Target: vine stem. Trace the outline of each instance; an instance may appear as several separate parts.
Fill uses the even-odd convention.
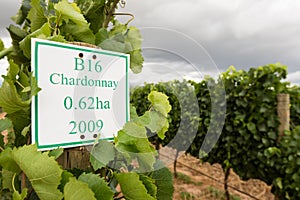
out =
[[[25,89],[25,87],[18,81],[15,82],[23,89]]]
[[[16,192],[16,189],[14,184],[15,180],[16,174],[15,172],[12,179],[12,187],[14,192]]]
[[[108,27],[109,22],[110,22],[112,17],[113,17],[115,10],[120,0],[114,0],[113,4],[111,8],[108,12],[107,16],[103,23],[103,27],[106,28]]]
[[[225,192],[226,200],[230,200],[230,196],[228,188],[228,180],[230,173],[230,167],[227,167],[225,170],[224,184],[224,188]]]
[[[117,15],[124,16],[131,16],[131,18],[125,23],[126,27],[130,22],[134,20],[135,16],[133,14],[129,13],[115,13],[112,15],[117,16]]]
[[[177,149],[176,148],[176,153],[174,162],[173,166],[174,170],[174,175],[176,179],[178,177],[177,168],[176,169],[177,165],[177,162],[179,154],[179,150]]]
[[[24,190],[22,189],[26,188],[26,176],[24,172],[22,172],[21,175],[21,189]]]
[[[5,49],[0,52],[0,59],[1,59],[13,52],[14,48],[13,50],[13,46],[10,47]]]

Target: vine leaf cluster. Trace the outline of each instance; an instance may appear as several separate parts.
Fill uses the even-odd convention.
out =
[[[0,106],[4,111],[0,117],[0,170],[0,196],[9,199],[19,200],[30,199],[51,199],[56,200],[64,199],[68,200],[95,199],[107,200],[114,199],[157,199],[166,200],[171,199],[174,191],[171,172],[160,162],[156,160],[157,153],[148,140],[146,133],[148,129],[158,134],[160,138],[164,138],[169,125],[167,117],[171,109],[167,96],[155,91],[149,94],[150,108],[142,115],[137,115],[133,106],[131,110],[131,121],[127,122],[124,126],[116,135],[113,142],[99,140],[95,142],[91,150],[90,163],[90,169],[64,169],[58,164],[57,159],[63,153],[63,149],[56,149],[51,151],[39,152],[35,145],[30,145],[31,111],[31,99],[43,88],[39,88],[31,70],[31,38],[38,38],[65,43],[76,42],[81,42],[108,50],[130,54],[130,68],[135,73],[141,72],[144,59],[141,50],[142,39],[139,29],[119,22],[115,16],[119,5],[124,6],[124,1],[116,0],[75,0],[71,3],[66,0],[23,0],[17,15],[12,18],[15,23],[10,25],[7,29],[11,36],[12,46],[6,48],[0,39],[0,59],[6,58],[9,63],[7,74],[3,76],[4,81],[0,89]]]

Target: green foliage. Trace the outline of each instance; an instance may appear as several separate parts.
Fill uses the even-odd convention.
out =
[[[292,131],[286,133],[284,137],[280,141],[278,148],[268,152],[265,152],[269,166],[276,169],[276,175],[274,175],[272,192],[282,199],[300,199],[300,192],[299,194],[300,187],[300,147],[300,126],[296,126]]]
[[[20,195],[19,192],[15,191],[13,194],[13,200],[24,200],[26,198],[28,191],[29,190],[26,189],[22,190],[22,192]]]
[[[130,122],[126,123],[122,130],[119,131],[118,135],[115,139],[116,148],[118,151],[127,155],[128,162],[131,162],[136,159],[138,162],[138,167],[136,167],[135,171],[142,172],[146,172],[153,171],[153,166],[155,162],[155,152],[153,148],[150,144],[148,140],[146,127],[151,126],[151,120],[156,120],[152,123],[157,123],[155,128],[164,138],[165,128],[167,126],[169,121],[165,120],[170,108],[170,105],[165,95],[162,94],[155,91],[149,92],[149,99],[157,99],[154,101],[152,101],[152,105],[150,106],[150,110],[143,115],[138,118],[137,114],[133,114],[134,118]],[[160,115],[156,115],[157,111],[151,108],[160,108],[163,113],[159,112]],[[134,108],[132,108],[131,113],[135,113]]]
[[[116,174],[116,177],[121,187],[123,194],[127,200],[145,199],[146,200],[155,200],[155,198],[149,194],[146,188],[143,184],[144,183],[140,180],[140,176],[134,173],[119,173],[121,174]]]
[[[30,4],[31,6],[31,7],[28,13],[27,19],[30,20],[31,26],[31,32],[33,32],[41,28],[47,21],[47,19],[45,15],[44,16],[44,11],[42,6],[40,0],[31,0]]]
[[[114,159],[116,150],[113,144],[107,141],[103,140],[102,140],[96,145],[94,147],[91,152],[90,161],[91,164],[94,170],[97,170],[108,165],[110,161],[111,161]]]
[[[172,174],[167,168],[163,167],[163,166],[162,162],[159,161],[155,163],[155,166],[154,166],[156,170],[153,173],[152,177],[155,181],[155,184],[157,188],[157,199],[160,200],[171,200],[173,195],[174,189],[174,188],[172,184],[173,183]]]
[[[80,200],[85,199],[96,200],[96,199],[93,192],[86,183],[85,183],[81,181],[75,179],[77,178],[70,178],[70,181],[65,185],[64,190],[64,199],[67,200]]]
[[[30,104],[30,101],[26,100],[27,101],[22,100],[22,97],[18,93],[16,88],[14,84],[11,80],[6,80],[6,78],[2,84],[2,86],[0,89],[0,103],[3,110],[9,114],[19,111],[25,108],[29,108]]]
[[[291,104],[290,113],[290,123],[292,128],[294,128],[296,126],[300,125],[300,119],[299,121],[300,111],[300,87],[298,86],[288,87],[288,92],[290,96],[290,106]]]
[[[20,167],[18,166],[16,162],[13,158],[13,150],[9,148],[5,149],[2,153],[1,151],[0,158],[0,164],[3,169],[8,170],[11,172],[16,173],[20,173],[21,171]]]
[[[270,169],[272,171],[266,171],[266,167],[265,158],[258,157],[259,154],[269,147],[276,146],[276,141],[278,134],[278,127],[277,106],[276,95],[282,92],[286,84],[280,81],[286,77],[286,71],[285,67],[279,64],[269,65],[263,67],[253,68],[248,71],[237,71],[233,68],[222,74],[220,80],[224,85],[226,92],[226,118],[224,128],[217,144],[214,148],[204,160],[213,163],[221,163],[225,169],[227,162],[242,179],[257,178],[263,180],[269,184],[272,182],[272,174],[277,172]],[[198,146],[194,152],[192,148],[190,152],[194,155],[199,154],[200,146]],[[205,136],[206,132],[203,132],[199,135]],[[272,133],[275,137],[269,137]],[[211,126],[219,122],[214,122]]]
[[[131,103],[135,106],[137,110],[137,114],[140,115],[148,109],[150,105],[150,101],[156,101],[152,98],[148,99],[148,95],[151,90],[158,91],[163,93],[167,95],[172,109],[169,113],[169,115],[167,118],[168,124],[166,129],[165,138],[160,137],[159,132],[156,131],[150,126],[147,127],[151,130],[151,134],[148,130],[149,139],[154,143],[161,144],[164,146],[168,145],[169,146],[178,149],[179,151],[186,150],[190,146],[195,135],[197,131],[199,123],[199,107],[196,94],[195,95],[193,86],[189,83],[185,81],[182,82],[176,81],[172,82],[163,83],[155,84],[147,84],[142,87],[137,87],[133,89],[130,96],[131,98]],[[155,109],[160,109],[159,107]]]
[[[127,25],[120,24],[119,22],[115,21],[114,22],[114,28],[112,29],[108,32],[106,32],[102,29],[100,29],[98,33],[96,35],[96,45],[98,45],[102,48],[108,50],[115,51],[123,53],[129,53],[130,55],[130,66],[131,70],[135,73],[137,73],[141,72],[144,59],[142,55],[141,46],[142,42],[140,30],[135,27],[127,27]]]
[[[62,195],[58,189],[57,189],[60,183],[62,170],[54,159],[53,157],[49,157],[47,153],[37,152],[36,146],[30,145],[32,146],[25,146],[18,149],[14,149],[12,153],[13,158],[16,163],[22,171],[24,171],[30,182],[35,191],[41,200],[45,199],[61,199]]]
[[[88,184],[89,188],[91,188],[95,195],[96,199],[106,199],[108,200],[113,199],[114,193],[108,186],[104,179],[94,174],[83,174],[77,179]]]
[[[152,142],[157,145],[167,145],[186,152],[206,162],[222,164],[223,170],[231,168],[243,179],[256,178],[273,185],[273,193],[279,195],[281,199],[299,199],[299,168],[300,160],[299,156],[300,146],[299,138],[300,104],[300,90],[298,86],[291,87],[284,80],[287,74],[286,67],[278,63],[256,68],[252,68],[248,71],[238,71],[231,67],[225,72],[221,74],[218,80],[214,80],[208,77],[198,83],[191,81],[191,83],[174,81],[166,83],[150,84],[132,89],[131,102],[135,105],[138,114],[145,112],[149,106],[149,101],[145,100],[151,90],[161,91],[167,95],[173,109],[169,114],[170,127],[166,133],[166,138],[162,140],[152,137]],[[277,114],[277,95],[281,93],[288,93],[291,97],[291,117],[292,131],[278,141],[278,130],[279,122]],[[191,87],[197,98],[197,106],[193,106],[190,95],[186,95],[188,90],[181,89],[180,92],[175,93],[175,88],[185,88]],[[222,95],[221,85],[223,84],[226,91],[226,100],[222,101],[218,96]],[[193,136],[191,134],[193,122],[197,124],[197,134]],[[187,142],[187,138],[194,138],[188,148],[180,148]],[[226,112],[224,127],[220,127],[222,120],[222,112]],[[182,133],[180,132],[181,126],[185,127],[185,123],[191,126]],[[181,138],[179,145],[172,141],[177,137]],[[212,110],[215,104],[219,105],[219,110]],[[215,139],[219,139],[210,152],[210,150]],[[182,109],[185,104],[192,105],[187,109]],[[185,118],[189,121],[184,123],[185,116],[193,116],[193,118]],[[191,112],[199,109],[198,115]],[[191,102],[183,104],[179,102]]]

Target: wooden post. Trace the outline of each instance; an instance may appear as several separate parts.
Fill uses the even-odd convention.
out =
[[[64,169],[70,169],[75,168],[84,170],[90,168],[90,163],[89,161],[90,157],[90,153],[88,149],[87,148],[89,147],[76,147],[74,148],[64,149],[64,151],[62,155],[58,158],[58,162],[63,168]]]
[[[290,129],[289,124],[290,126],[290,98],[289,94],[278,94],[277,97],[277,111],[280,124],[278,129],[279,135],[277,142],[280,142],[281,139],[284,135],[284,131]],[[280,196],[276,195],[275,194],[274,200],[278,200],[281,199]]]
[[[280,123],[278,131],[279,131],[279,135],[278,140],[279,142],[281,139],[284,135],[284,131],[290,129],[290,98],[289,94],[278,94],[277,97],[277,111]]]

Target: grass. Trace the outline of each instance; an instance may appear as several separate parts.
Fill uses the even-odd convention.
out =
[[[212,186],[209,186],[203,190],[205,190],[205,196],[208,197],[210,198],[208,199],[220,200],[224,200],[226,199],[225,194],[225,192],[216,188]],[[193,181],[191,177],[183,173],[179,172],[177,174],[177,180],[179,180],[183,182],[185,184],[191,184],[197,186],[202,186],[203,184],[203,182],[197,182]],[[194,200],[199,199],[198,197],[193,194],[189,192],[183,191],[182,192],[181,190],[180,195],[181,200]],[[233,195],[230,195],[230,200],[241,200],[241,198],[237,196]],[[201,195],[202,196],[201,198],[205,197]]]
[[[180,198],[183,200],[195,200],[195,196],[192,194],[188,192],[181,192],[180,194]]]
[[[212,186],[210,186],[209,185],[208,190],[212,198],[213,197],[215,199],[225,200],[226,199],[225,194],[224,192],[217,189]],[[233,195],[230,195],[230,200],[241,200],[241,198],[237,196]]]
[[[198,186],[200,186],[204,184],[201,182],[196,182],[191,179],[191,177],[185,174],[178,172],[177,175],[177,179],[183,181],[184,184],[192,184]]]

